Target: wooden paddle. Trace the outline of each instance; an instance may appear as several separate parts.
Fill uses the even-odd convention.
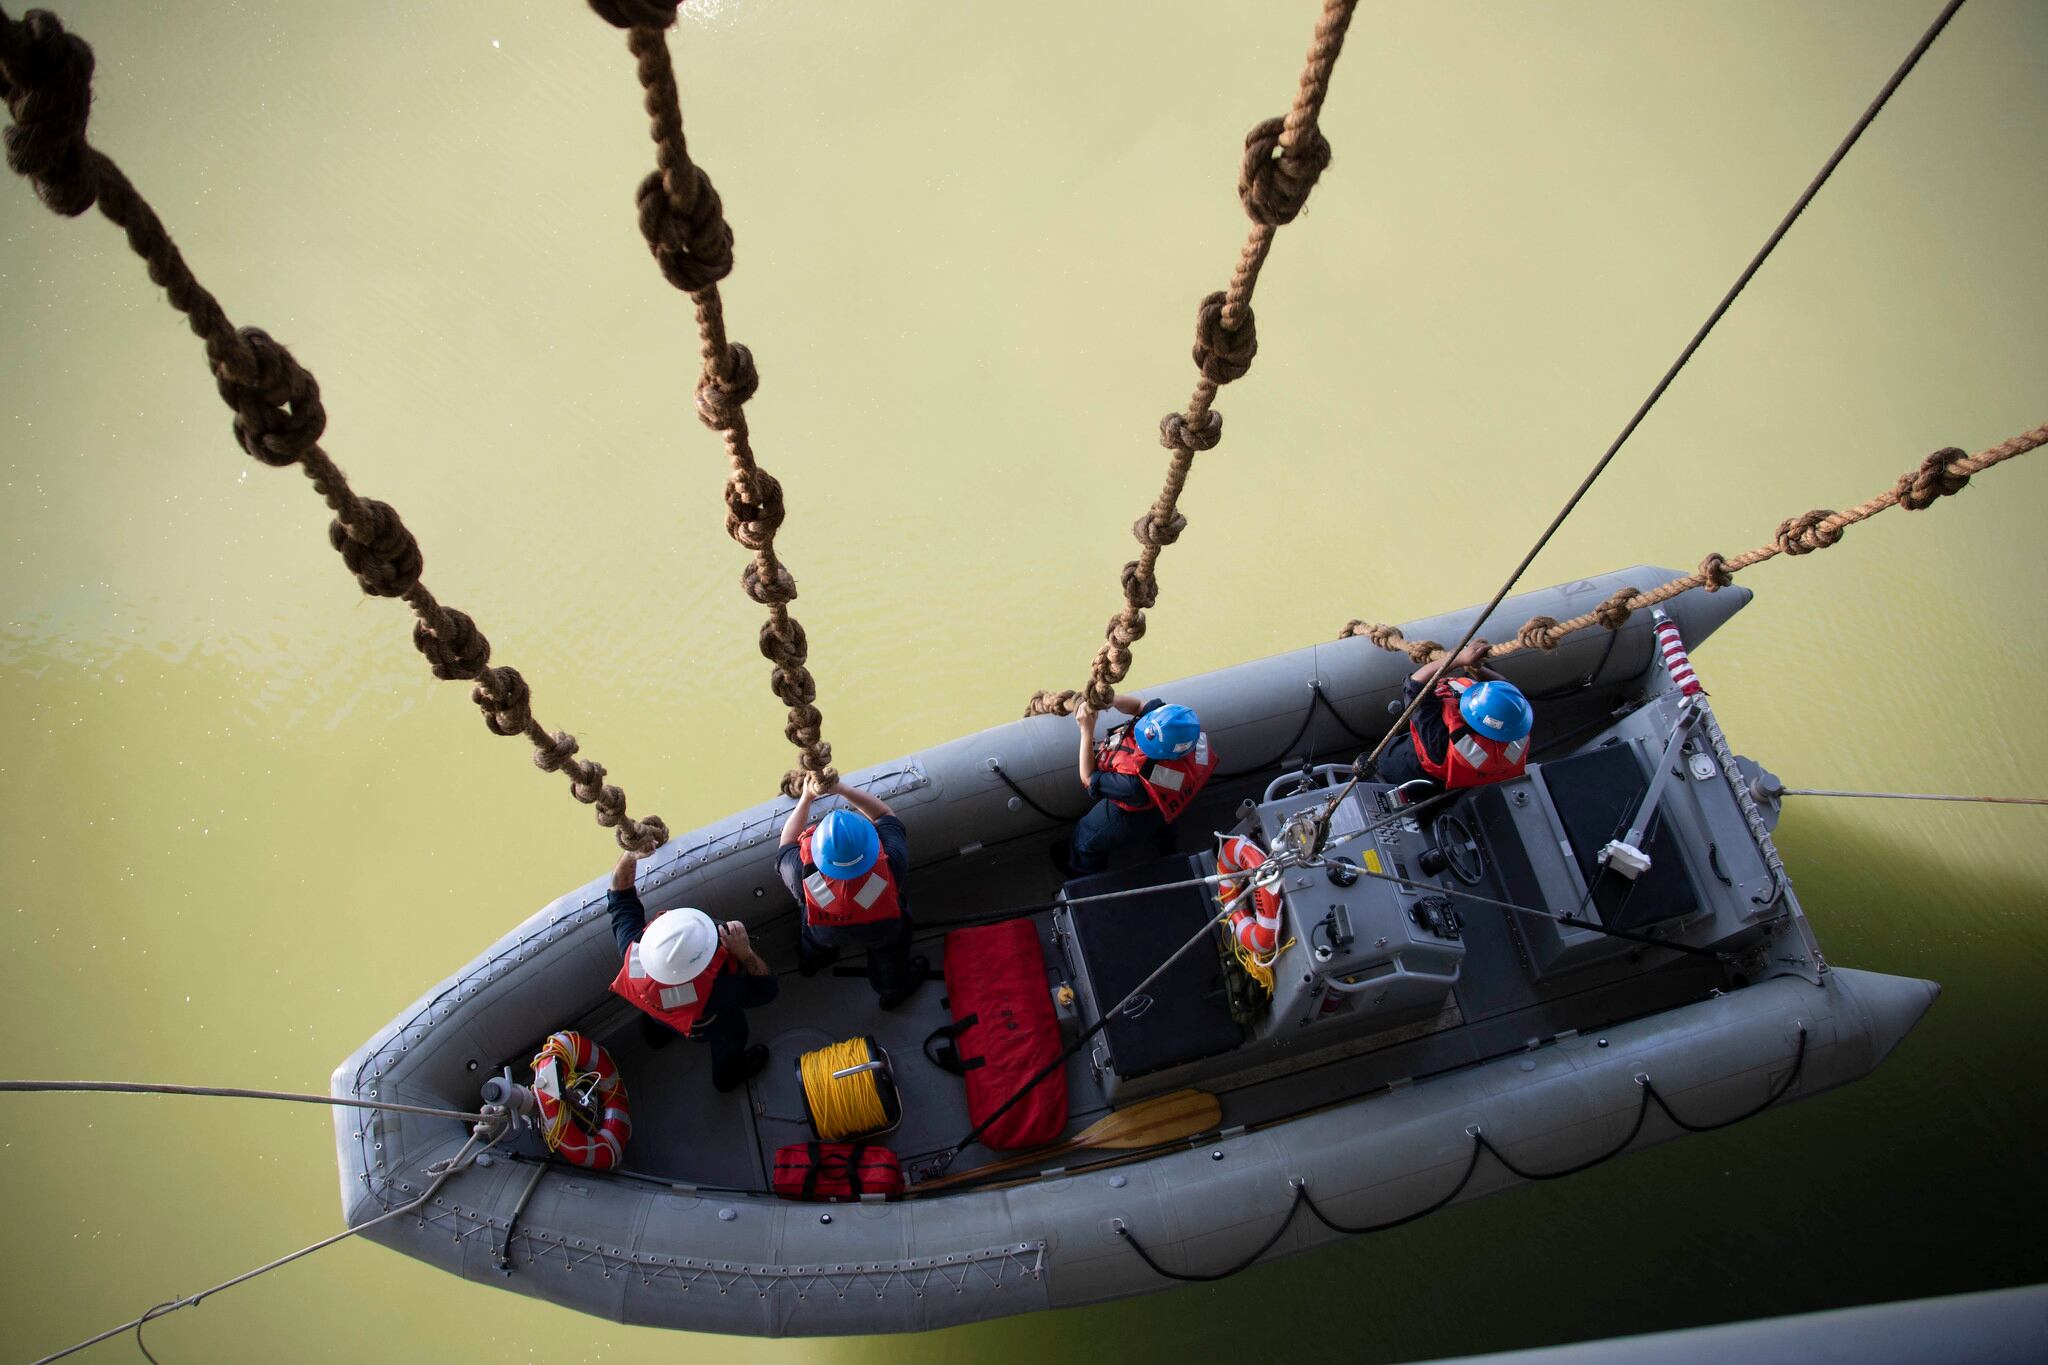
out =
[[[1075,1136],[1049,1146],[1004,1158],[984,1166],[918,1183],[915,1188],[920,1191],[936,1189],[1043,1162],[1060,1155],[1092,1149],[1136,1149],[1193,1137],[1217,1127],[1221,1121],[1221,1105],[1212,1093],[1189,1089],[1154,1097],[1113,1112]]]

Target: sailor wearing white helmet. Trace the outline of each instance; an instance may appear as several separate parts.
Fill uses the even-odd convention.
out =
[[[623,963],[610,988],[646,1014],[649,1041],[661,1046],[673,1031],[706,1043],[711,1051],[713,1087],[721,1092],[735,1089],[763,1068],[769,1056],[766,1046],[749,1046],[745,1010],[772,1002],[779,992],[779,981],[752,946],[744,925],[736,920],[717,925],[699,909],[679,908],[657,915],[650,925],[633,881],[639,855],[628,853],[615,866],[608,897],[608,911]]]

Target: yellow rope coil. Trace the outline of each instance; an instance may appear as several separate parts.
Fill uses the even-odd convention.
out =
[[[878,1071],[873,1069],[835,1079],[834,1072],[880,1060],[872,1055],[866,1037],[856,1037],[803,1054],[799,1060],[799,1071],[815,1129],[820,1141],[840,1141],[875,1133],[887,1127],[889,1122],[881,1091]]]

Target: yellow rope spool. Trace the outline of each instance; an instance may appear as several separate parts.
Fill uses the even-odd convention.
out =
[[[797,1064],[811,1125],[821,1141],[842,1141],[875,1134],[894,1126],[901,1114],[886,1054],[872,1038],[863,1036],[846,1040],[800,1055]]]

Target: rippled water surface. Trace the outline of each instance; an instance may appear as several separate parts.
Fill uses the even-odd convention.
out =
[[[323,1089],[331,1067],[407,1002],[543,901],[609,865],[609,837],[412,653],[404,610],[355,592],[303,480],[240,455],[198,351],[103,219],[58,220],[11,177],[0,188],[0,955],[7,1072]],[[1186,393],[1193,303],[1226,280],[1243,228],[1232,187],[1243,129],[1286,106],[1313,16],[1309,3],[951,5],[725,0],[691,6],[675,36],[693,150],[715,177],[738,236],[729,317],[762,366],[754,440],[790,496],[782,539],[841,761],[872,763],[1014,715],[1030,688],[1078,681],[1162,465],[1155,422]],[[687,830],[766,795],[788,759],[718,497],[724,461],[693,415],[694,332],[637,238],[631,191],[652,160],[623,41],[578,3],[165,5],[53,0],[99,55],[92,134],[148,194],[231,315],[284,337],[322,381],[334,458],[417,530],[434,592],[470,612],[533,684],[541,721],[574,730],[643,809]],[[1324,120],[1337,157],[1304,218],[1283,230],[1258,295],[1258,364],[1224,395],[1226,442],[1197,465],[1134,681],[1144,684],[1329,637],[1352,615],[1397,620],[1482,599],[1653,381],[1931,16],[1915,4],[1368,5],[1355,25]],[[1281,1333],[1300,1355],[1367,1360],[1503,1347],[2040,1280],[2048,814],[2032,809],[1851,803],[1791,809],[1780,841],[1833,961],[1941,980],[1941,1003],[1879,1074],[1807,1104],[1212,1287],[904,1340],[707,1344],[593,1320],[349,1244],[161,1322],[151,1344],[173,1361],[737,1359],[1267,1358]],[[2048,8],[1983,0],[1968,6],[1528,580],[1746,549],[1794,512],[1861,501],[1938,445],[1981,448],[2046,419]],[[1922,514],[1887,513],[1827,553],[1754,570],[1758,601],[1697,656],[1733,739],[1798,785],[2040,794],[2048,790],[2042,536],[2048,456],[2031,456]],[[333,1230],[338,1220],[328,1122],[311,1111],[191,1100],[11,1098],[0,1103],[1,1355],[48,1351]]]

